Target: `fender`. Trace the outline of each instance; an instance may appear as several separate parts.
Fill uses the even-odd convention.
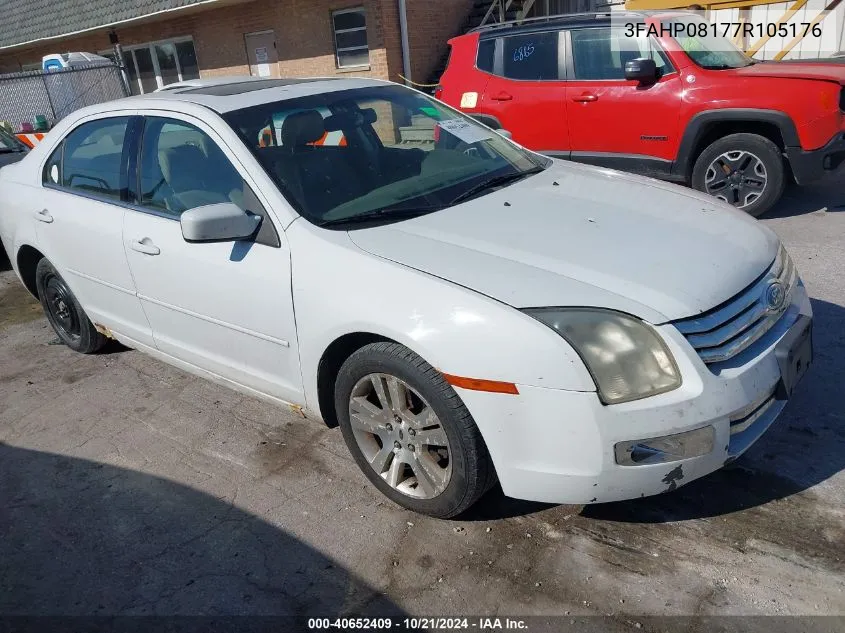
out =
[[[676,158],[671,169],[672,175],[686,179],[687,174],[690,170],[692,154],[697,144],[704,134],[708,126],[715,123],[748,121],[772,123],[777,126],[780,131],[786,147],[800,147],[800,142],[794,122],[786,113],[776,110],[748,108],[727,108],[701,112],[693,116],[685,129]]]
[[[497,130],[504,129],[499,119],[494,115],[470,112],[463,112],[468,116],[474,119],[480,123],[492,129]]]

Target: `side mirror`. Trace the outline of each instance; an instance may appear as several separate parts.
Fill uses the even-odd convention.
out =
[[[499,129],[495,131],[502,136],[508,139],[512,139],[512,134],[509,130],[503,129]]]
[[[255,215],[244,211],[233,203],[227,202],[197,207],[183,212],[180,218],[180,222],[183,236],[187,242],[211,242],[243,240],[254,236],[262,220],[261,216]]]
[[[625,63],[624,72],[625,80],[635,80],[642,84],[654,83],[657,78],[657,70],[656,65],[653,59],[643,58],[630,60]]]

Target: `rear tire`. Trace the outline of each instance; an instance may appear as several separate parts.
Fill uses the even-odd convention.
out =
[[[440,518],[454,517],[472,506],[496,481],[495,471],[484,441],[469,412],[457,394],[438,371],[409,349],[397,343],[381,342],[367,345],[353,353],[341,367],[335,386],[336,414],[346,443],[354,459],[365,475],[383,494],[399,505],[418,513]]]
[[[780,199],[786,183],[786,172],[782,153],[776,144],[763,136],[747,133],[729,134],[713,142],[700,154],[694,164],[691,183],[693,188],[719,198],[754,217],[760,217]]]
[[[62,342],[75,351],[85,354],[94,353],[104,346],[107,340],[93,325],[64,280],[46,258],[42,258],[37,265],[35,280],[38,296],[48,320]]]

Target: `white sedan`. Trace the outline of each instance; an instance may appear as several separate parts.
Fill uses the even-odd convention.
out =
[[[812,358],[810,300],[791,260],[775,235],[751,218],[703,194],[634,176],[543,158],[419,92],[391,83],[358,79],[263,79],[192,85],[79,110],[63,120],[22,162],[0,170],[0,233],[19,278],[39,300],[60,338],[77,352],[94,353],[110,338],[221,384],[304,411],[341,431],[354,458],[370,481],[395,503],[432,516],[451,517],[471,506],[498,478],[506,495],[538,501],[573,503],[605,502],[666,492],[717,469],[744,452],[773,423]]]

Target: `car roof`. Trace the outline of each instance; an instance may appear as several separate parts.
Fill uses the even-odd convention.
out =
[[[324,77],[298,78],[262,78],[245,76],[191,80],[169,85],[157,91],[99,105],[102,112],[111,104],[116,107],[159,108],[179,110],[182,103],[192,103],[207,107],[221,114],[237,109],[300,97],[358,88],[391,85],[398,85],[391,82],[373,79]]]

